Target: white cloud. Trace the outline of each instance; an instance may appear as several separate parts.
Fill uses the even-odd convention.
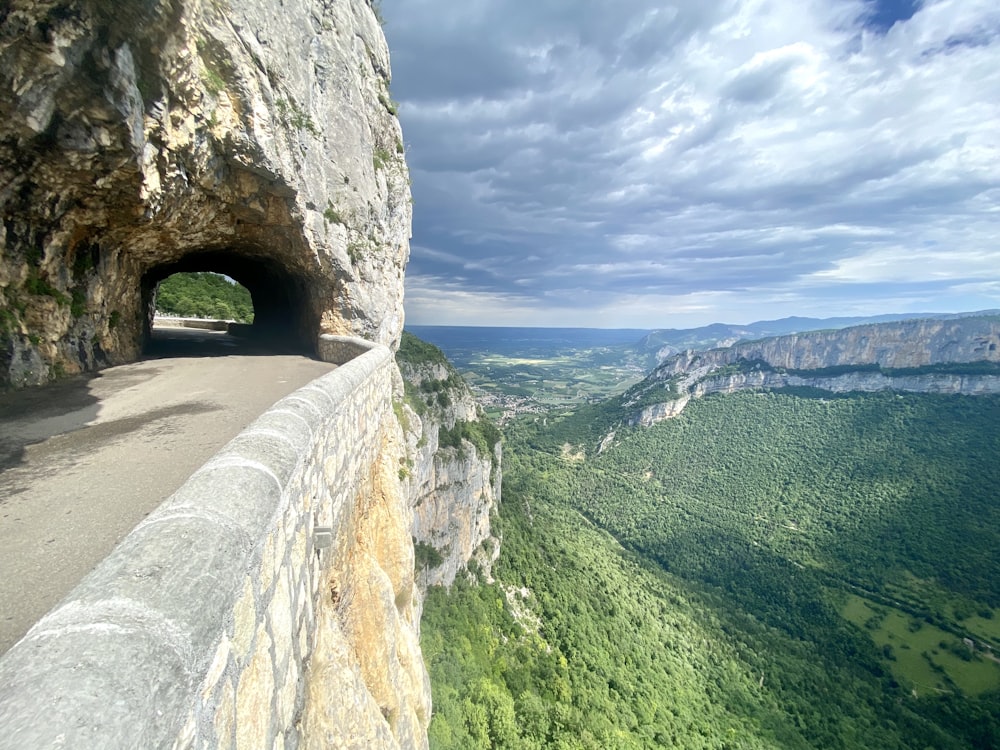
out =
[[[904,283],[911,282],[965,281],[971,278],[987,278],[996,274],[996,270],[1000,265],[1000,248],[988,251],[956,251],[946,248],[930,249],[896,246],[875,250],[838,261],[834,268],[816,272],[802,281],[807,283],[843,282],[872,284],[886,282]],[[986,289],[992,286],[991,282],[979,288]]]
[[[733,320],[756,309],[805,314],[839,314],[873,305],[998,304],[1000,231],[1000,9],[993,0],[929,0],[882,35],[862,24],[872,6],[860,0],[744,0],[665,8],[660,1],[505,3],[479,0],[456,9],[442,0],[384,0],[387,24],[415,193],[414,249],[408,281],[410,317],[425,322],[493,322],[605,325],[627,319],[631,325],[670,326],[679,315]]]

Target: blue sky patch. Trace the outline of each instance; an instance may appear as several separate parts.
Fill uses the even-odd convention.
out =
[[[884,34],[897,22],[909,20],[917,11],[921,4],[918,0],[872,0],[869,4],[871,10],[865,21],[866,26],[877,33]]]

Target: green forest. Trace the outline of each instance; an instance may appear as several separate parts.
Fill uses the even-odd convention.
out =
[[[692,401],[681,416],[648,428],[618,428],[602,453],[596,449],[611,427],[615,407],[590,407],[522,419],[505,430],[503,502],[497,524],[504,538],[493,584],[483,583],[475,572],[449,590],[430,590],[421,629],[424,652],[431,673],[435,711],[430,730],[432,748],[1000,748],[1000,623],[1000,511],[995,492],[1000,483],[1000,398],[893,394],[818,395],[806,392],[741,393]]]
[[[184,317],[192,317],[252,323],[254,313],[250,292],[244,287],[218,274],[206,272],[177,273],[160,282],[157,290],[156,309],[160,314]]]

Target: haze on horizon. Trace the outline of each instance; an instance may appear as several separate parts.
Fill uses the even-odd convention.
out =
[[[382,6],[413,185],[414,231],[406,294],[408,324],[681,328],[721,321],[739,323],[797,315],[820,317],[915,312],[951,312],[1000,307],[1000,7],[992,0],[739,0],[669,5],[656,0],[508,2],[481,0],[456,5],[442,0],[384,0]]]

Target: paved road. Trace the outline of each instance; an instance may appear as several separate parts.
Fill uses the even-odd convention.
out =
[[[7,650],[115,546],[137,523],[183,483],[207,459],[278,399],[334,368],[330,365],[298,354],[266,354],[223,333],[176,329],[157,332],[152,358],[51,387],[0,395],[0,654]]]

